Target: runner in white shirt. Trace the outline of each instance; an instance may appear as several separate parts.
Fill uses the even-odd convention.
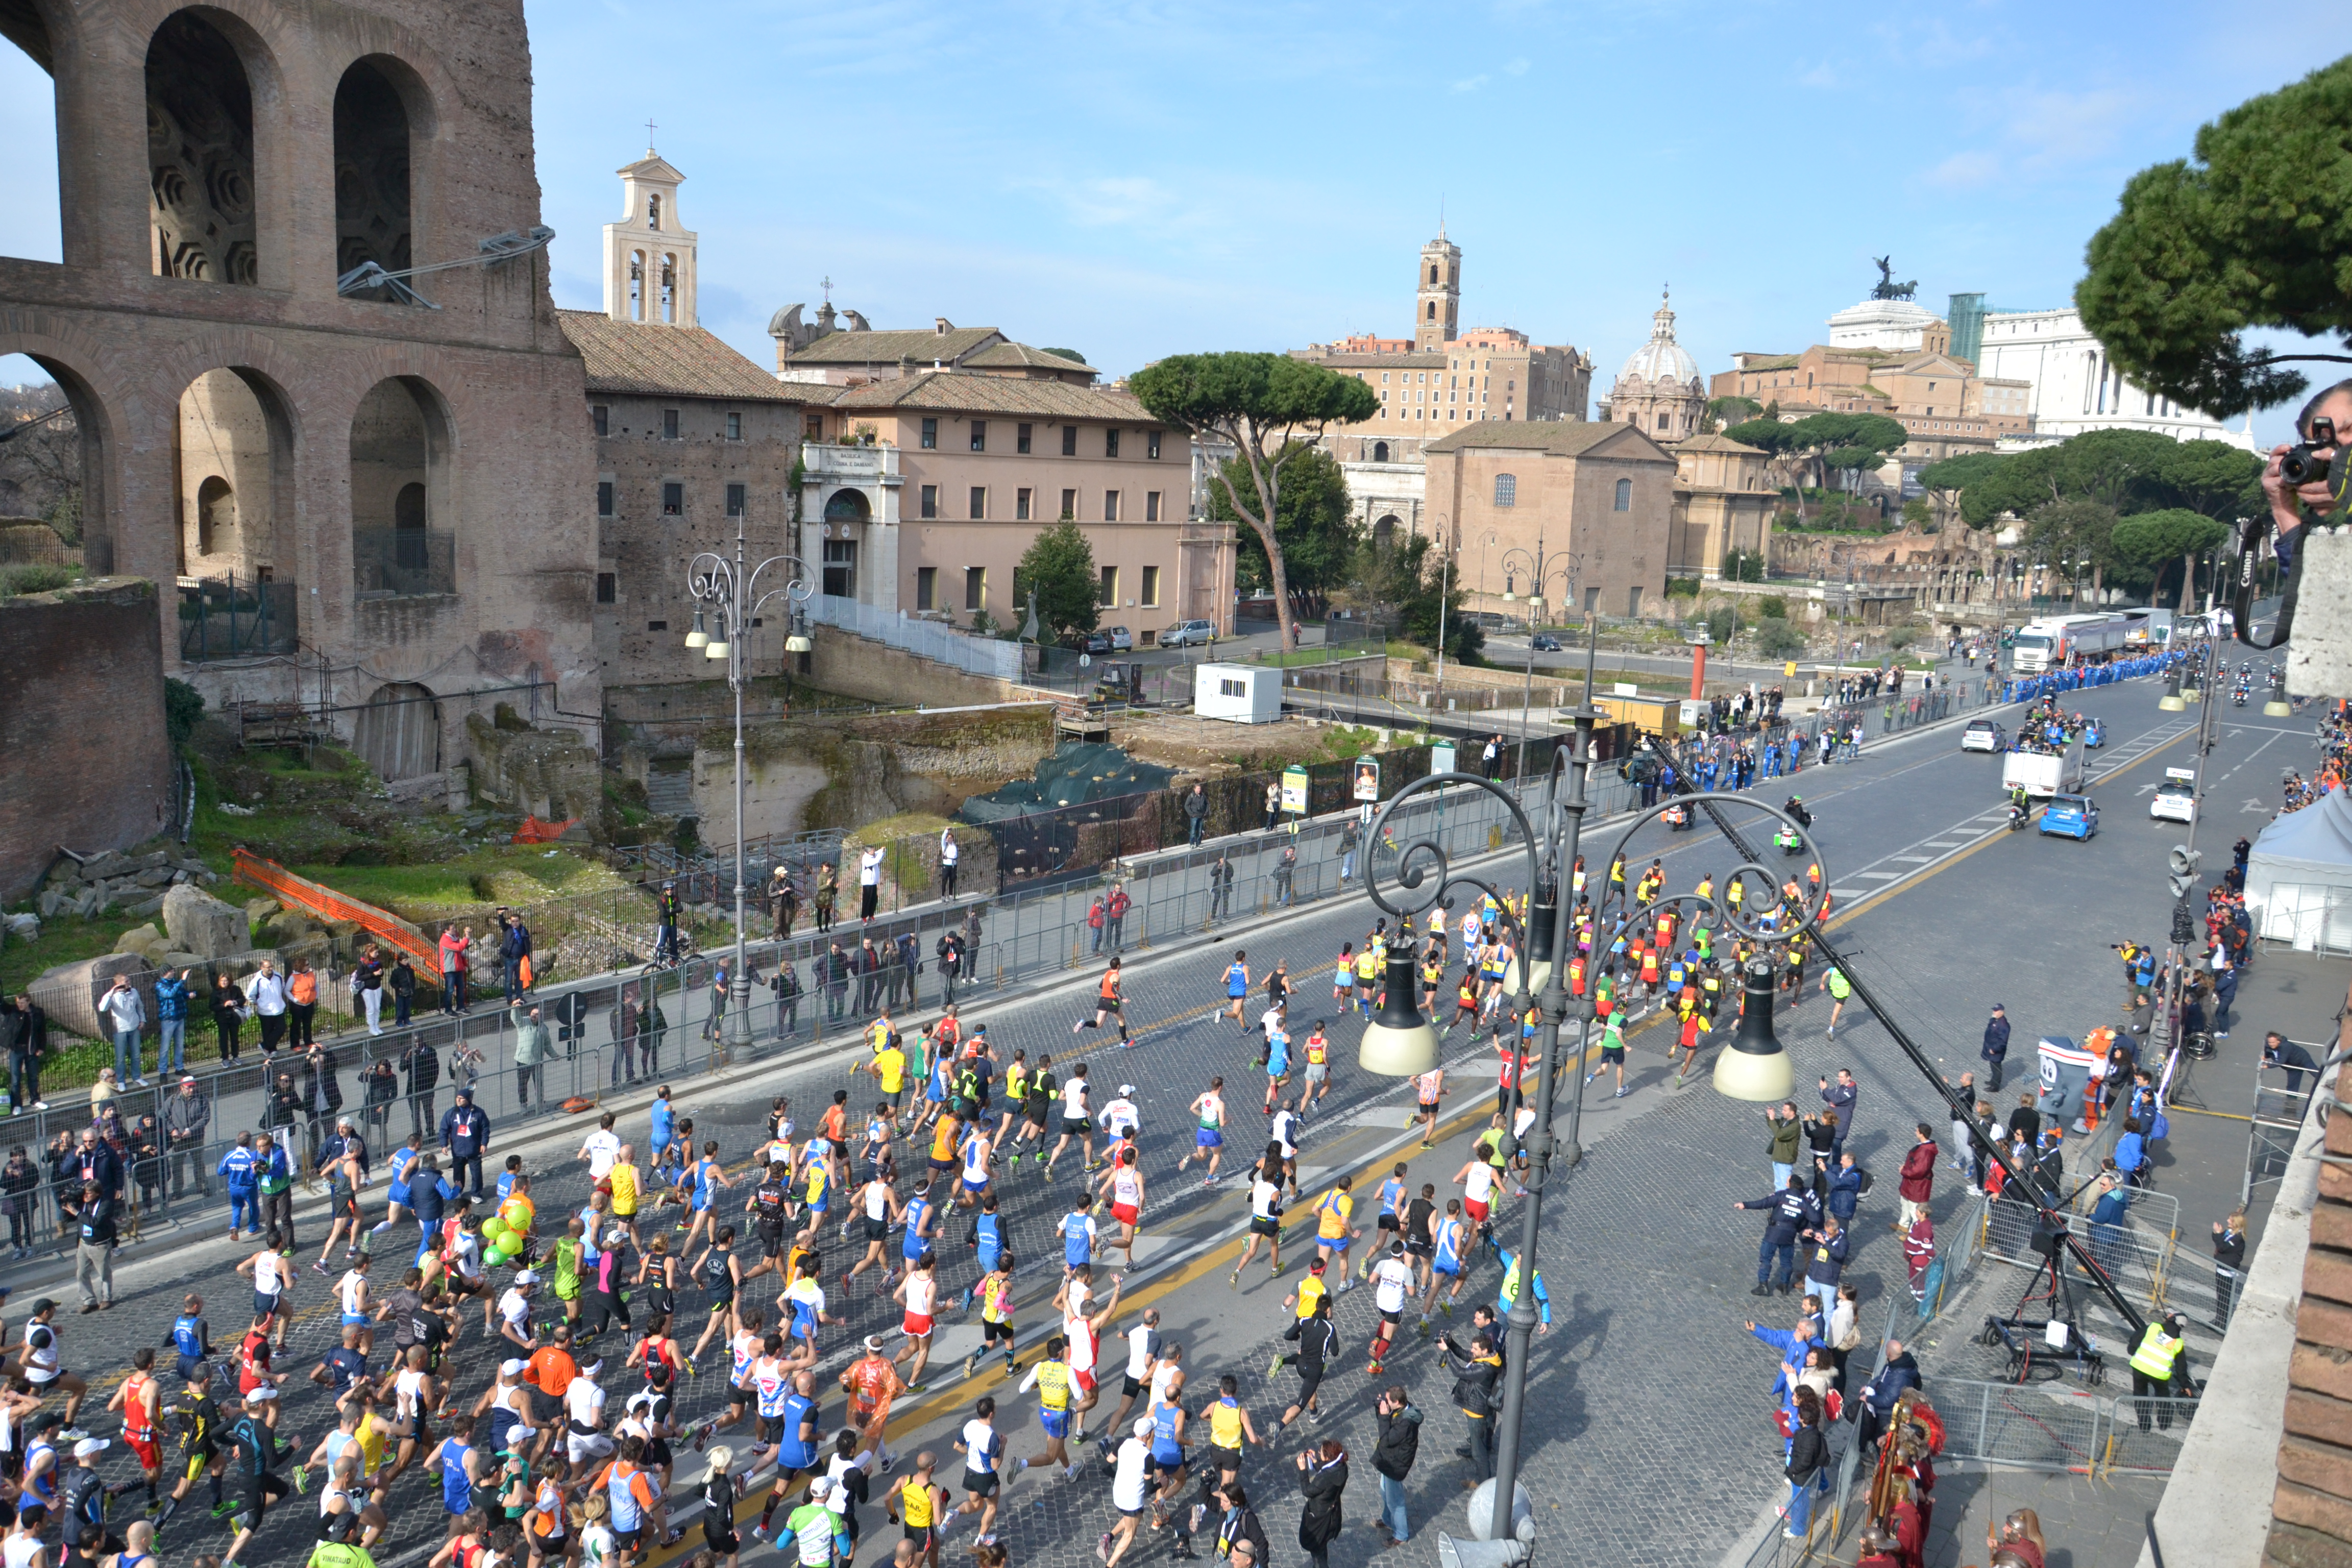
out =
[[[1128,1354],[1120,1403],[1107,1425],[1109,1430],[1117,1430],[1136,1401],[1150,1387],[1161,1342],[1158,1331],[1160,1313],[1154,1309],[1147,1310],[1140,1320],[1123,1331],[1128,1342]]]
[[[592,1182],[601,1182],[607,1176],[617,1159],[622,1147],[621,1141],[613,1130],[615,1119],[614,1113],[605,1112],[598,1129],[588,1135],[579,1152],[579,1157],[588,1162]]]
[[[1299,1119],[1286,1101],[1279,1106],[1270,1120],[1268,1140],[1279,1147],[1283,1163],[1282,1175],[1286,1178],[1289,1193],[1294,1198],[1297,1196],[1297,1145],[1301,1129]]]
[[[1071,1442],[1084,1445],[1084,1416],[1098,1402],[1099,1389],[1096,1370],[1101,1324],[1115,1315],[1123,1287],[1123,1278],[1115,1274],[1108,1298],[1095,1312],[1087,1312],[1092,1295],[1084,1276],[1091,1272],[1090,1267],[1076,1272],[1055,1296],[1054,1306],[1063,1313],[1063,1333],[1068,1343],[1066,1360],[1076,1393],[1072,1404]]]
[[[530,1318],[531,1288],[536,1284],[537,1277],[534,1271],[527,1269],[518,1273],[510,1285],[500,1296],[497,1308],[501,1335],[520,1348],[526,1356],[539,1347],[530,1331]]]
[[[1061,1153],[1074,1138],[1079,1143],[1084,1172],[1091,1174],[1097,1167],[1092,1156],[1093,1119],[1088,1105],[1087,1064],[1081,1062],[1073,1067],[1060,1088],[1062,1102],[1060,1136],[1045,1163],[1045,1174],[1049,1180]]]
[[[1201,1184],[1205,1188],[1215,1184],[1221,1161],[1224,1105],[1222,1095],[1223,1080],[1221,1076],[1213,1078],[1210,1088],[1195,1099],[1188,1109],[1198,1118],[1195,1146],[1180,1160],[1178,1170],[1182,1172],[1196,1155],[1205,1158],[1208,1171]]]
[[[1392,1341],[1415,1279],[1413,1268],[1407,1259],[1402,1239],[1391,1241],[1387,1254],[1370,1270],[1376,1291],[1375,1299],[1380,1321],[1371,1344],[1369,1373],[1378,1374]]]
[[[1120,1444],[1115,1464],[1113,1500],[1119,1516],[1112,1531],[1104,1532],[1098,1541],[1097,1556],[1108,1565],[1115,1565],[1134,1542],[1150,1498],[1146,1476],[1150,1468],[1151,1420],[1148,1415],[1138,1417],[1130,1428],[1130,1436]]]
[[[1137,1092],[1133,1085],[1121,1085],[1118,1096],[1106,1104],[1097,1120],[1104,1131],[1106,1146],[1102,1163],[1116,1164],[1122,1150],[1130,1143],[1139,1126],[1139,1111],[1132,1097]]]
[[[1241,1274],[1255,1256],[1262,1240],[1267,1244],[1270,1256],[1270,1278],[1279,1277],[1282,1268],[1280,1254],[1282,1190],[1278,1181],[1280,1170],[1265,1171],[1262,1160],[1252,1182],[1250,1234],[1244,1252],[1229,1278],[1229,1287],[1237,1289]]]
[[[614,1440],[603,1430],[606,1394],[584,1369],[572,1378],[565,1391],[564,1401],[567,1458],[574,1469],[612,1454]]]
[[[1114,1166],[1099,1183],[1105,1195],[1109,1199],[1113,1215],[1122,1228],[1116,1245],[1121,1249],[1126,1268],[1133,1268],[1133,1247],[1139,1227],[1140,1214],[1145,1199],[1145,1182],[1140,1167],[1139,1152],[1131,1145],[1119,1146]]]

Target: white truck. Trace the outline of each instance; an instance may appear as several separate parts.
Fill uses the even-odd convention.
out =
[[[2078,657],[2098,662],[2126,650],[2134,624],[2132,617],[2118,613],[2056,617],[2029,623],[2015,636],[2011,667],[2020,673],[2037,673],[2063,667]],[[2143,620],[2138,626],[2145,637],[2146,624]]]
[[[2083,738],[2076,736],[2060,752],[2012,751],[2005,754],[2001,786],[2005,794],[2021,785],[2030,797],[2046,798],[2055,795],[2080,793],[2083,784],[2084,749]]]

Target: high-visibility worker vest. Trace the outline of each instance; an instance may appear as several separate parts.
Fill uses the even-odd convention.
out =
[[[2185,1342],[2181,1339],[2168,1335],[2161,1327],[2151,1327],[2142,1344],[2130,1357],[2129,1363],[2132,1369],[2157,1382],[2168,1381]]]

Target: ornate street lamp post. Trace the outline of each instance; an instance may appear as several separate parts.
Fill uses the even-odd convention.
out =
[[[713,552],[698,552],[689,564],[689,593],[698,606],[684,646],[701,649],[707,658],[726,663],[726,677],[734,699],[735,944],[729,1017],[719,1049],[720,1066],[751,1044],[745,865],[745,754],[743,701],[749,651],[743,637],[761,607],[770,598],[785,597],[789,617],[785,652],[802,654],[811,649],[804,605],[814,591],[801,559],[789,553],[770,557],[754,565],[747,564],[747,514],[740,514],[732,559]],[[789,575],[782,585],[761,592],[759,580],[770,568],[782,566]]]

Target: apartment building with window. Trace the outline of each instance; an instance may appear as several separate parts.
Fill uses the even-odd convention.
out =
[[[1158,424],[1125,389],[1087,385],[1060,367],[1038,375],[1023,344],[993,344],[960,368],[884,377],[841,390],[826,409],[847,440],[803,446],[800,535],[803,559],[823,563],[821,591],[890,614],[919,615],[964,626],[1018,623],[1014,568],[1040,528],[1067,518],[1085,531],[1097,564],[1103,624],[1127,626],[1141,645],[1182,618],[1211,618],[1230,626],[1237,541],[1234,524],[1191,519],[1192,455],[1186,434]]]

